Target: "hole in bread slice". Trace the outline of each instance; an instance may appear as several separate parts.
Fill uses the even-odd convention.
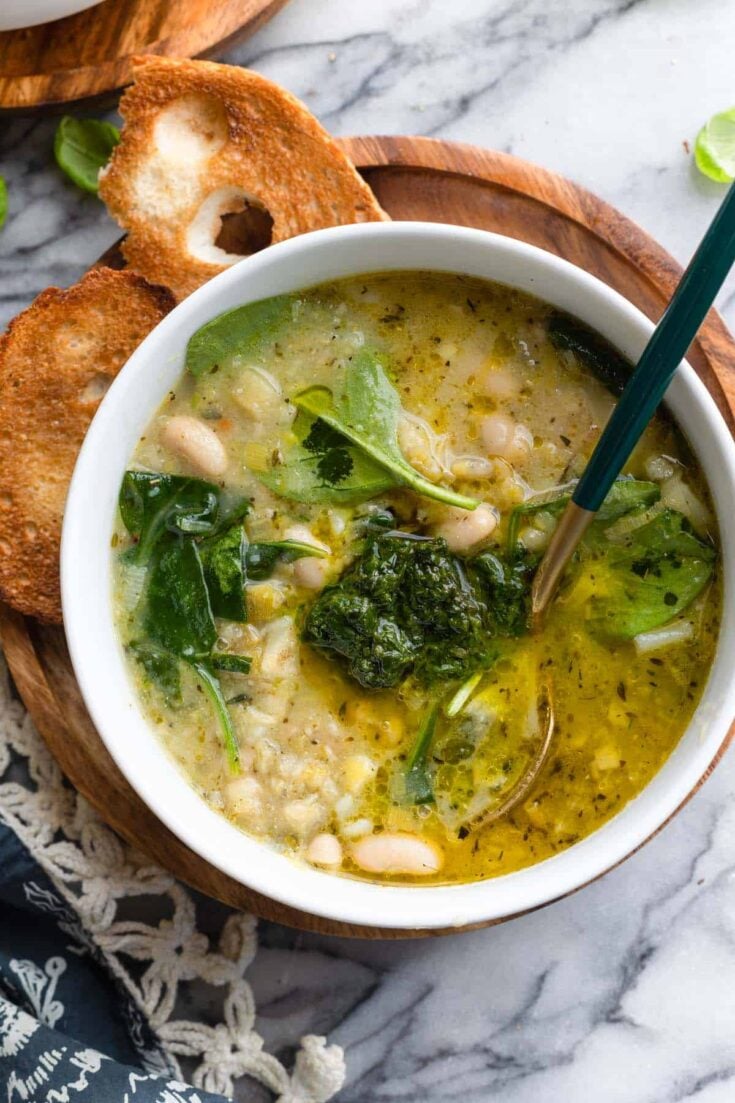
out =
[[[236,186],[224,186],[209,194],[200,206],[187,231],[186,242],[189,253],[198,260],[217,265],[230,265],[270,244],[274,220],[260,200]]]
[[[272,241],[273,219],[265,207],[253,200],[245,200],[242,210],[225,213],[221,217],[221,228],[214,242],[215,246],[232,255],[248,256],[268,246]]]

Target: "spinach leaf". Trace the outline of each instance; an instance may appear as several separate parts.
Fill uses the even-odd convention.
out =
[[[304,557],[314,557],[325,558],[328,553],[323,549],[314,545],[291,540],[269,542],[257,542],[249,544],[246,549],[244,558],[247,576],[249,580],[258,581],[269,578],[278,561],[291,562]]]
[[[621,476],[616,479],[597,513],[595,520],[604,524],[610,523],[630,513],[643,511],[660,500],[661,492],[658,483]]]
[[[199,547],[212,612],[214,616],[242,623],[248,620],[244,591],[245,583],[245,561],[247,542],[242,524],[239,523],[202,542]]]
[[[252,661],[250,657],[232,653],[213,652],[210,658],[210,662],[212,669],[223,672],[245,674],[249,673],[251,667]]]
[[[119,502],[121,515],[129,532],[140,541],[124,554],[125,570],[143,572],[146,577],[140,619],[144,638],[128,645],[151,683],[158,685],[167,703],[176,703],[181,695],[179,660],[189,663],[216,712],[230,768],[238,768],[238,743],[215,670],[246,675],[252,661],[246,656],[213,651],[217,636],[214,616],[241,621],[247,620],[244,596],[246,541],[242,521],[250,506],[244,498],[223,504],[218,487],[198,479],[131,471],[124,476]]]
[[[251,503],[249,499],[238,496],[229,500],[222,498],[220,502],[220,508],[217,522],[211,532],[211,536],[218,535],[246,518],[250,511]]]
[[[200,554],[193,540],[171,536],[158,552],[149,570],[143,626],[148,637],[172,654],[185,659],[204,659],[212,651],[217,635]]]
[[[215,485],[196,478],[128,470],[123,479],[119,497],[119,506],[122,519],[129,533],[139,540],[132,557],[139,564],[146,563],[165,530],[190,534],[202,534],[214,531],[219,511],[219,491]]]
[[[345,437],[392,476],[394,486],[406,486],[423,495],[465,509],[476,509],[478,502],[424,479],[405,459],[398,443],[398,427],[401,410],[400,399],[375,352],[363,349],[347,364],[341,389],[337,394],[322,386],[312,386],[294,397],[295,404]]]
[[[216,368],[235,355],[250,357],[259,355],[265,346],[274,340],[281,328],[291,320],[295,298],[290,295],[282,295],[251,303],[225,312],[209,321],[192,335],[188,343],[186,354],[186,369],[197,378]]]
[[[645,510],[660,499],[660,491],[659,484],[622,475],[614,483],[596,515],[595,524],[604,524],[611,523],[626,514]],[[538,513],[543,513],[558,516],[570,501],[576,484],[576,480],[534,496],[513,509],[509,518],[507,538],[507,551],[512,555],[517,545],[518,533],[522,519]]]
[[[589,603],[589,627],[596,634],[613,639],[629,639],[665,624],[689,605],[710,580],[716,555],[713,548],[699,540],[690,530],[685,518],[678,512],[667,509],[633,532],[620,544],[609,543],[601,557],[593,556],[588,564],[594,587]]]
[[[435,799],[432,782],[428,769],[428,754],[434,739],[440,705],[434,704],[423,720],[416,738],[405,764],[405,792],[407,800],[416,805],[433,803]]]
[[[294,423],[293,429],[296,440],[287,450],[282,461],[267,472],[257,473],[257,477],[275,493],[284,498],[304,503],[353,504],[367,500],[395,486],[395,480],[386,470],[323,421],[300,410]]]
[[[54,141],[54,156],[60,168],[81,189],[94,194],[98,192],[100,170],[107,164],[114,148],[120,141],[120,132],[115,126],[107,122],[90,119],[79,120],[69,116],[64,116],[58,125]]]
[[[239,747],[225,699],[218,680],[209,667],[206,662],[192,661],[190,663],[213,707],[222,732],[226,755],[231,772],[236,773],[239,769]]]
[[[147,681],[158,686],[162,693],[166,703],[170,705],[179,703],[181,699],[181,685],[179,661],[174,655],[155,647],[149,641],[133,641],[128,644],[128,649],[144,670]]]
[[[643,554],[673,556],[681,558],[700,558],[707,562],[713,562],[717,556],[713,546],[700,540],[693,532],[689,523],[683,514],[673,509],[663,509],[655,518],[635,529],[622,541],[617,544],[611,554],[618,563],[626,559],[637,559]]]
[[[547,332],[552,343],[556,348],[573,352],[585,367],[612,392],[617,395],[621,395],[633,370],[633,366],[611,343],[577,319],[563,312],[553,311],[549,317],[547,324]]]

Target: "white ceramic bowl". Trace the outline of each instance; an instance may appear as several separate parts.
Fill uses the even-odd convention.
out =
[[[4,31],[30,27],[56,20],[90,8],[101,2],[101,0],[1,0],[0,5],[0,31]]]
[[[90,428],[79,457],[68,498],[62,545],[62,586],[64,621],[74,668],[91,717],[115,761],[140,796],[176,835],[213,865],[258,892],[300,910],[341,922],[385,928],[446,928],[502,918],[539,906],[578,888],[624,859],[666,822],[699,783],[723,745],[735,713],[735,601],[735,446],[711,397],[688,365],[681,365],[668,394],[668,404],[698,455],[713,495],[721,529],[725,582],[725,609],[715,661],[702,701],[682,740],[652,782],[611,821],[563,853],[521,871],[475,884],[440,887],[387,886],[347,879],[299,865],[244,834],[205,804],[173,763],[142,715],[128,676],[111,615],[111,536],[121,479],[141,433],[183,369],[186,344],[192,333],[216,314],[243,303],[345,276],[394,269],[434,269],[496,280],[532,294],[582,318],[634,360],[640,355],[653,326],[623,298],[583,271],[535,247],[483,231],[422,223],[376,223],[321,231],[280,243],[224,272],[183,301],[143,342],[111,387]]]

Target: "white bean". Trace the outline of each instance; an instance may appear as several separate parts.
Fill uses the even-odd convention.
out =
[[[319,590],[323,588],[330,568],[327,560],[311,556],[306,556],[296,561],[293,568],[294,581],[303,588],[313,590]]]
[[[357,841],[351,848],[351,855],[358,866],[367,872],[378,873],[417,875],[428,875],[438,872],[443,864],[443,855],[438,847],[421,839],[417,836],[406,833],[370,835]]]
[[[325,559],[317,557],[307,556],[296,561],[293,567],[293,577],[295,582],[306,589],[317,590],[323,588],[330,568]],[[331,547],[316,538],[308,526],[301,524],[294,524],[285,530],[284,539],[310,545],[324,552],[328,557],[331,553]]]
[[[519,375],[510,370],[493,366],[492,362],[477,380],[477,389],[481,394],[493,397],[499,400],[516,398],[523,386],[523,381]]]
[[[442,520],[435,526],[434,531],[436,535],[445,539],[450,550],[454,552],[461,552],[469,550],[490,536],[496,528],[498,521],[496,512],[489,504],[481,503],[475,510],[471,511],[448,506]]]
[[[527,456],[533,445],[533,437],[529,430],[509,416],[501,413],[494,413],[482,418],[481,432],[484,445],[490,455],[499,456],[511,462],[517,462]]]
[[[262,787],[254,777],[244,776],[229,782],[225,788],[224,795],[227,807],[231,814],[237,817],[244,817],[250,819],[260,814],[261,809]]]
[[[479,479],[490,478],[495,472],[495,464],[490,460],[485,457],[468,455],[457,458],[452,465],[452,472],[457,478],[468,479]]]
[[[287,825],[298,835],[304,835],[318,825],[324,818],[324,810],[313,795],[303,799],[292,800],[283,807],[282,815]]]
[[[405,459],[428,480],[436,483],[445,471],[438,453],[439,439],[422,419],[404,413],[398,425],[398,442]]]
[[[177,415],[168,419],[161,433],[162,444],[186,461],[201,474],[213,478],[222,477],[229,463],[224,445],[214,431],[198,419],[187,415]]]
[[[328,833],[321,833],[313,838],[308,847],[306,853],[306,859],[314,864],[330,868],[334,868],[340,865],[342,861],[342,847],[336,836]]]
[[[533,552],[543,551],[549,543],[550,534],[534,526],[530,526],[523,530],[521,537],[521,541],[526,550]]]

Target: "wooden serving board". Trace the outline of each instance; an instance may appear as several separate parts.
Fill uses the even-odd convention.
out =
[[[131,80],[131,58],[148,53],[180,57],[204,57],[237,39],[251,34],[285,5],[286,0],[105,0],[96,6],[63,19],[20,30],[0,32],[0,113],[14,113],[58,107],[73,101],[96,99],[113,93]]]
[[[653,320],[658,318],[682,272],[672,258],[636,225],[587,191],[558,176],[506,154],[446,142],[404,137],[343,139],[340,144],[362,172],[384,207],[395,220],[416,219],[480,227],[536,244],[579,265],[621,292]],[[87,714],[72,671],[61,628],[42,626],[0,605],[0,637],[16,685],[39,730],[68,778],[113,828],[145,854],[200,891],[238,907],[247,908],[269,919],[324,933],[392,938],[421,933],[351,927],[298,912],[258,895],[207,864],[172,835],[135,794],[114,765]],[[735,344],[718,315],[712,311],[688,357],[716,399],[732,430],[735,423]],[[720,758],[735,730],[731,730],[709,771]]]

